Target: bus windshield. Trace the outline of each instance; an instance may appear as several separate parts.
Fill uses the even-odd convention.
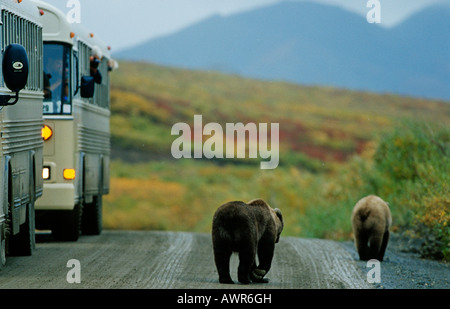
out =
[[[71,94],[71,85],[70,81],[71,71],[71,48],[65,45],[52,43],[50,44],[44,44],[44,93],[43,114],[48,115],[68,115],[72,114]]]

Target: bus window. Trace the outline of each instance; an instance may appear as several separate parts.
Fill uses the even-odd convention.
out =
[[[71,51],[69,47],[61,44],[44,44],[44,104],[43,113],[46,115],[70,115],[72,111],[70,83],[71,69]]]

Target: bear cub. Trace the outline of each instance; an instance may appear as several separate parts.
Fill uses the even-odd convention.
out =
[[[383,260],[389,237],[389,229],[392,223],[392,219],[390,210],[388,204],[379,197],[374,195],[370,195],[358,201],[353,210],[351,219],[353,232],[355,241],[355,245],[361,260],[377,259],[381,262]]]
[[[212,237],[214,256],[215,262],[219,276],[219,282],[230,284],[234,283],[230,276],[230,271],[229,267],[231,254],[236,251],[239,255],[238,281],[243,284],[248,284],[251,282],[268,283],[268,279],[263,279],[270,269],[274,253],[275,245],[279,240],[284,225],[282,215],[280,209],[272,209],[264,200],[259,199],[246,203],[239,201],[230,202],[223,205],[218,208],[214,215],[212,225]],[[258,254],[259,265],[256,267],[256,254]]]

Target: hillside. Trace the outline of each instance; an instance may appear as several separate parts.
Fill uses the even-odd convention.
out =
[[[175,123],[182,122],[193,125],[194,115],[202,115],[204,124],[214,122],[224,125],[228,123],[280,123],[280,165],[299,165],[314,170],[321,167],[324,162],[343,162],[356,154],[360,154],[371,141],[391,128],[394,124],[402,119],[419,119],[444,123],[447,119],[450,105],[442,102],[408,98],[391,95],[382,95],[320,87],[307,87],[281,82],[267,82],[214,72],[207,72],[168,68],[144,63],[123,62],[119,72],[112,74],[112,126],[114,154],[123,155],[125,148],[128,159],[132,148],[136,160],[143,161],[157,158],[170,159],[170,147],[176,136],[171,136],[171,128]]]
[[[229,16],[215,16],[167,36],[152,40],[121,52],[115,56],[121,59],[144,61],[177,67],[206,70],[216,70],[265,80],[284,80],[309,85],[322,85],[359,90],[366,90],[381,93],[387,92],[413,96],[450,100],[450,72],[447,61],[450,57],[450,33],[445,30],[450,28],[450,6],[437,6],[431,7],[413,16],[395,28],[387,29],[367,22],[365,18],[336,7],[305,2],[295,2],[285,1],[271,6]]]
[[[267,82],[218,73],[176,69],[143,63],[122,62],[118,71],[113,73],[111,98],[112,112],[111,125],[113,158],[111,168],[111,192],[104,200],[104,227],[115,229],[164,230],[210,232],[212,215],[219,205],[232,200],[248,201],[255,198],[263,198],[272,206],[282,209],[285,222],[284,236],[294,236],[339,239],[351,239],[350,213],[356,201],[367,194],[377,194],[390,203],[394,220],[393,232],[412,228],[408,235],[418,234],[424,241],[423,256],[450,259],[450,205],[448,200],[450,131],[448,126],[450,103],[318,87],[308,87],[279,82]],[[203,115],[203,123],[216,122],[223,126],[227,123],[280,123],[280,165],[274,170],[260,170],[261,159],[218,159],[214,160],[174,159],[171,154],[171,145],[177,137],[170,134],[172,126],[181,121],[192,127],[195,115]]]

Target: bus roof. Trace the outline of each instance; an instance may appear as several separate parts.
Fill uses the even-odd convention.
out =
[[[109,49],[106,43],[100,40],[93,34],[80,24],[74,23],[70,23],[67,19],[66,15],[60,10],[51,4],[38,0],[32,0],[43,13],[42,19],[43,27],[43,37],[44,41],[59,42],[65,43],[77,47],[76,43],[78,40],[83,42],[92,48],[97,47],[101,50],[103,56],[110,59],[110,54]]]
[[[25,1],[19,2],[16,0],[0,0],[0,10],[6,9],[7,10],[15,13],[29,19],[30,20],[40,26],[42,25],[39,18],[39,11],[36,5],[29,1]]]
[[[83,42],[92,48],[97,46],[100,50],[103,56],[109,59],[111,58],[109,46],[103,41],[97,38],[94,33],[90,32],[84,27],[80,24],[75,23],[71,25],[75,35],[75,39]]]
[[[58,9],[52,5],[42,1],[38,0],[32,0],[32,2],[38,7],[42,14],[41,18],[43,26],[43,37],[44,41],[55,41],[62,42],[73,45],[73,39],[70,34],[72,32],[71,27],[67,20],[65,15]]]

